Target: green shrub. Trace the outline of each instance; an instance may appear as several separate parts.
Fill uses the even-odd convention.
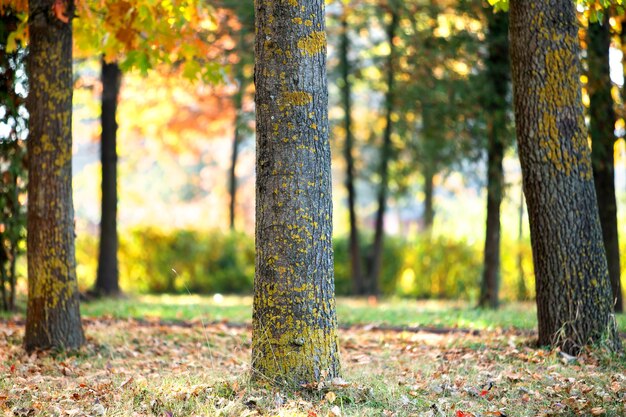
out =
[[[245,234],[217,231],[177,230],[167,231],[151,227],[128,230],[120,233],[120,283],[124,291],[144,293],[252,293],[255,257],[253,237]],[[388,235],[385,240],[382,268],[379,287],[383,295],[416,298],[456,298],[476,300],[479,293],[482,270],[482,242],[472,243],[441,236],[429,238],[425,236],[410,240]],[[502,240],[502,273],[501,298],[507,300],[528,299],[533,297],[534,287],[530,243]],[[92,236],[79,236],[76,246],[79,286],[84,291],[93,285],[97,268],[98,240]],[[351,272],[347,237],[334,238],[336,295],[350,295],[352,291]],[[518,251],[522,252],[524,280],[520,282],[517,258]],[[369,247],[362,245],[363,256],[368,255]]]
[[[166,231],[149,227],[134,229],[120,233],[119,263],[120,267],[120,283],[124,291],[147,293],[179,293],[183,292],[204,293],[251,293],[254,273],[254,245],[253,238],[241,233],[226,233],[219,231],[172,230]],[[81,236],[77,239],[76,248],[79,284],[82,291],[93,285],[97,268],[98,239],[90,236]]]

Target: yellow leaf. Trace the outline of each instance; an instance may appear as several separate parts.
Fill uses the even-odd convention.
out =
[[[330,391],[331,392],[326,393],[325,398],[329,403],[333,403],[334,402],[336,398],[336,394],[334,392]]]

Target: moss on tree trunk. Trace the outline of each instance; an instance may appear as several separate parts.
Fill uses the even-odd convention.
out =
[[[72,199],[72,134],[71,130],[72,110],[72,35],[71,20],[65,24],[52,13],[53,0],[30,0],[29,5],[30,13],[29,26],[30,40],[27,67],[29,78],[29,93],[27,104],[30,117],[29,122],[28,152],[29,172],[27,230],[28,285],[29,291],[25,340],[26,350],[56,348],[77,348],[85,342],[81,324],[75,266],[74,237],[74,215]],[[73,15],[73,1],[68,1],[67,17]]]
[[[576,353],[585,344],[604,341],[614,349],[620,345],[612,313],[612,298],[593,181],[590,150],[588,145],[581,98],[578,31],[574,2],[567,0],[544,0],[540,1],[511,1],[510,22],[510,42],[517,136],[530,224],[536,282],[539,335],[539,344],[560,346],[565,352]]]
[[[332,243],[332,210],[329,137],[328,133],[326,61],[326,39],[323,0],[255,0],[257,33],[255,78],[256,88],[257,163],[256,202],[256,272],[254,288],[252,360],[253,375],[256,379],[292,386],[337,376],[339,372],[339,363],[335,306]]]

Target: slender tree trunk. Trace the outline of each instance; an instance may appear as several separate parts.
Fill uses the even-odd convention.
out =
[[[119,282],[118,251],[117,214],[118,197],[117,192],[117,152],[116,148],[117,136],[117,128],[116,113],[122,75],[117,63],[107,63],[102,58],[102,100],[101,121],[102,129],[101,140],[102,188],[100,239],[98,269],[94,292],[100,295],[116,295],[120,293]]]
[[[243,63],[239,62],[236,66],[236,71],[235,80],[238,85],[237,90],[233,96],[233,104],[235,112],[233,141],[232,144],[231,163],[229,173],[229,192],[230,196],[229,209],[229,220],[230,230],[235,230],[235,222],[236,200],[237,185],[236,168],[239,152],[240,140],[241,142],[240,134],[241,116],[243,112],[242,106],[245,89],[243,71]]]
[[[9,303],[7,294],[6,289],[6,285],[8,281],[9,277],[7,276],[6,267],[5,268],[6,262],[4,258],[4,248],[0,246],[0,285],[1,283],[0,289],[2,297],[3,309],[5,311],[9,311]],[[0,239],[4,238],[0,232]]]
[[[257,146],[256,217],[256,270],[254,290],[252,359],[253,378],[295,387],[303,383],[335,378],[340,372],[335,307],[332,241],[332,211],[330,153],[328,130],[328,94],[326,72],[326,39],[324,15],[324,0],[302,0],[297,3],[255,0],[255,18],[257,33],[255,55]]]
[[[489,6],[488,15],[488,51],[489,55],[486,61],[489,86],[485,106],[488,120],[487,202],[487,211],[484,254],[484,262],[481,291],[479,303],[480,307],[498,308],[499,302],[500,270],[500,208],[503,196],[504,178],[503,166],[504,144],[506,133],[506,118],[509,75],[508,24],[508,15],[504,13],[495,13]]]
[[[620,277],[621,272],[617,220],[617,206],[615,194],[614,169],[614,147],[615,139],[614,130],[616,118],[613,99],[611,93],[612,85],[610,77],[609,58],[609,51],[611,39],[609,24],[590,23],[588,30],[588,89],[590,97],[590,105],[589,109],[590,121],[589,131],[592,141],[592,158],[594,181],[607,259],[613,297],[615,304],[615,311],[619,312],[623,311]]]
[[[72,133],[71,129],[72,109],[72,23],[63,23],[50,14],[54,0],[29,0],[30,17],[29,22],[30,41],[27,67],[29,74],[29,91],[27,106],[30,117],[29,122],[28,155],[29,169],[27,230],[27,246],[29,290],[25,338],[24,343],[26,350],[57,348],[67,349],[79,347],[85,342],[80,318],[78,289],[76,280],[74,242],[74,215],[72,199]],[[75,11],[73,1],[69,0],[66,12],[71,17]]]
[[[618,348],[620,343],[612,314],[611,291],[594,186],[590,152],[584,120],[579,81],[580,73],[578,32],[574,2],[567,0],[518,1],[510,2],[510,40],[517,137],[530,223],[536,279],[539,340],[540,345],[551,344],[562,348],[567,353],[577,353],[582,345],[603,340],[610,348]]]
[[[388,166],[391,158],[392,146],[391,140],[392,130],[392,120],[393,106],[395,97],[394,82],[395,73],[394,69],[395,63],[395,48],[393,44],[393,40],[398,23],[398,16],[396,12],[391,10],[391,20],[387,28],[387,36],[390,47],[390,51],[387,62],[387,91],[385,101],[385,130],[383,136],[383,141],[380,158],[380,182],[377,199],[378,209],[376,214],[375,227],[375,233],[370,262],[370,268],[368,272],[367,293],[373,295],[377,295],[379,291],[379,280],[383,259],[384,237],[384,219],[387,205],[388,185]]]
[[[432,164],[426,161],[423,172],[424,180],[424,202],[423,225],[422,232],[428,235],[431,233],[434,222],[435,213],[434,206],[434,180],[435,170]]]
[[[349,46],[349,29],[347,21],[347,11],[344,10],[341,19],[340,61],[340,65],[342,77],[341,84],[341,94],[344,113],[345,144],[344,153],[346,161],[346,186],[348,194],[348,205],[350,230],[349,241],[349,248],[353,288],[354,293],[360,295],[365,293],[365,286],[362,268],[362,260],[357,219],[355,210],[356,200],[353,148],[354,139],[352,132],[352,123],[351,116],[352,112],[351,89],[351,84],[349,78],[350,65],[348,60]]]
[[[529,297],[528,291],[525,280],[525,273],[523,265],[523,253],[522,249],[524,232],[523,234],[524,199],[523,187],[520,187],[520,196],[518,210],[518,247],[516,259],[516,264],[518,272],[518,297],[522,300],[527,300]]]

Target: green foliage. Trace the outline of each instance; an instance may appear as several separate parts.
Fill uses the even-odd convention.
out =
[[[249,294],[252,290],[254,271],[254,242],[251,236],[236,232],[181,230],[166,231],[155,228],[139,228],[120,233],[120,281],[124,292],[147,293],[228,293]],[[383,295],[427,299],[456,299],[475,300],[478,295],[482,268],[482,244],[440,236],[429,239],[425,236],[411,241],[398,237],[388,236],[384,250],[380,286]],[[534,292],[530,242],[519,243],[505,240],[502,244],[502,297],[508,300],[531,299]],[[81,289],[91,288],[96,273],[98,241],[96,236],[78,236],[76,244],[77,272]],[[336,294],[351,295],[352,289],[347,237],[334,238]],[[518,254],[521,250],[525,280],[521,286],[518,264]],[[366,255],[369,248],[364,247]]]
[[[252,237],[239,233],[225,233],[217,231],[205,232],[189,230],[166,231],[155,228],[143,228],[129,231],[121,234],[119,255],[120,269],[120,283],[124,291],[147,293],[213,293],[217,292],[230,293],[251,293],[254,274],[254,243]],[[81,288],[89,288],[95,276],[97,265],[97,239],[90,236],[78,238],[76,243],[77,271]]]
[[[483,259],[482,254],[482,243],[473,243],[442,236],[434,237],[430,239],[425,236],[410,241],[397,237],[387,236],[385,245],[380,285],[383,296],[396,296],[426,299],[456,299],[475,300],[479,293]],[[531,299],[534,292],[531,247],[527,240],[521,244],[505,240],[502,244],[502,298],[510,300],[524,300]],[[336,291],[338,295],[350,295],[352,289],[350,265],[347,238],[337,238],[334,245],[335,255],[335,269]],[[520,252],[524,274],[521,282],[518,260]]]

